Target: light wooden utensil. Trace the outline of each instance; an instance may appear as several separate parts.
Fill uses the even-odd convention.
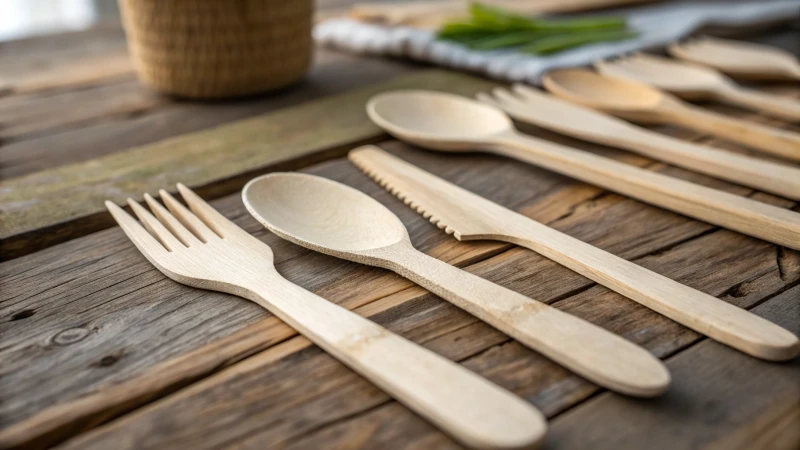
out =
[[[800,249],[800,214],[703,186],[646,170],[563,145],[521,134],[501,110],[460,96],[432,91],[409,90],[388,92],[377,95],[368,102],[367,111],[373,121],[394,136],[426,148],[445,151],[486,151],[524,161],[678,213],[795,249]]]
[[[503,88],[496,88],[491,94],[480,93],[476,96],[479,101],[500,108],[516,120],[549,129],[563,134],[606,145],[618,147],[697,172],[796,200],[800,200],[800,168],[793,167],[682,140],[640,127],[610,115],[563,100],[534,88],[518,84],[513,87],[513,93]]]
[[[767,113],[774,116],[795,121],[800,120],[800,102],[790,98],[767,94],[756,90],[744,88],[714,69],[682,61],[644,54],[637,54],[613,60],[596,62],[595,67],[603,75],[621,78],[646,84],[672,93],[685,99],[710,99]]]
[[[124,231],[142,253],[163,273],[177,282],[199,288],[220,291],[247,298],[267,309],[313,342],[413,410],[468,446],[482,448],[527,448],[540,442],[546,432],[546,423],[542,415],[528,403],[457,364],[421,347],[346,309],[325,300],[285,279],[274,269],[272,252],[269,247],[228,220],[180,183],[178,189],[190,207],[191,212],[165,191],[159,191],[169,210],[145,193],[145,199],[155,216],[130,198],[128,203],[146,228],[111,201],[106,206]]]
[[[683,42],[674,43],[667,48],[670,54],[678,58],[715,68],[731,75],[746,78],[765,78],[769,79],[780,78],[792,78],[800,80],[800,63],[794,55],[782,49],[754,43],[708,37]]]
[[[604,387],[626,394],[638,396],[654,396],[663,393],[669,384],[669,373],[661,362],[644,349],[602,328],[452,266],[418,251],[412,245],[405,227],[395,215],[381,204],[367,195],[345,185],[317,176],[293,173],[277,173],[263,176],[250,181],[243,190],[243,201],[252,215],[274,233],[294,243],[327,254],[360,263],[389,269],[409,279],[576,373]]]
[[[507,242],[526,247],[568,268],[696,331],[758,358],[779,361],[792,359],[800,353],[800,342],[794,334],[754,314],[653,272],[512,211],[437,177],[374,146],[365,146],[350,152],[348,156],[353,163],[389,191],[439,227],[453,232],[454,236],[461,241],[492,239]]]
[[[756,124],[739,119],[730,118],[689,104],[672,95],[643,84],[607,77],[585,69],[564,69],[547,73],[543,79],[544,85],[550,92],[570,101],[604,111],[633,121],[649,123],[674,124],[709,133],[740,143],[765,152],[800,161],[800,134]]]

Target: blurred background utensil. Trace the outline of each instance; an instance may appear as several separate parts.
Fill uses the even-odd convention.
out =
[[[708,133],[739,143],[764,152],[800,161],[800,134],[785,130],[766,126],[728,117],[687,103],[670,94],[645,84],[604,76],[586,69],[562,69],[547,73],[544,78],[544,86],[552,93],[567,100],[613,114],[635,122],[663,124],[673,124]]]
[[[672,93],[685,99],[711,99],[767,113],[774,116],[800,122],[800,101],[790,98],[767,94],[754,89],[748,89],[738,84],[715,69],[691,63],[641,53],[616,59],[597,62],[595,66],[601,74],[625,79],[646,84]]]
[[[617,118],[611,115],[567,101],[529,86],[518,84],[513,86],[513,92],[504,88],[495,88],[491,94],[481,92],[476,96],[480,101],[498,107],[517,120],[581,139],[621,148],[694,171],[796,200],[800,200],[800,169],[791,166],[694,143],[662,134]]]
[[[800,79],[800,63],[795,55],[789,52],[772,46],[726,39],[707,37],[674,43],[667,47],[670,54],[678,58],[715,68],[730,75],[738,77],[760,79],[784,79],[789,78]]]

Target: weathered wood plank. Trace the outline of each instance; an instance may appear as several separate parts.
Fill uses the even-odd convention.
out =
[[[348,439],[360,432],[362,445],[373,449],[392,441],[392,447],[407,448],[420,444],[408,429],[421,430],[426,441],[438,442],[445,438],[406,409],[392,404],[387,396],[319,350],[302,345],[295,339],[271,348],[202,381],[181,392],[68,442],[63,448],[103,448],[122,439],[145,448],[158,448],[178,444],[207,449],[225,445],[249,447],[269,444],[310,448],[348,446],[349,440],[336,441],[336,435]],[[461,360],[469,368],[533,402],[548,415],[556,414],[596,392],[596,388],[428,293],[413,297],[405,290],[369,305],[370,309],[391,307],[371,316],[373,320],[452,359]],[[536,284],[530,276],[548,271],[531,252],[511,250],[472,266],[468,270],[524,293],[555,302],[555,306],[599,324],[644,346],[662,358],[700,339],[698,335],[599,286],[560,300],[548,283]],[[706,291],[720,295],[742,282],[757,277],[776,275],[775,247],[731,232],[718,231],[639,261],[690,285],[703,285]],[[702,255],[704,264],[686,265],[686,261]],[[559,267],[546,275],[558,276]]]
[[[128,196],[148,192],[155,193],[159,187],[170,186],[179,181],[191,186],[205,186],[203,193],[215,197],[239,190],[246,180],[275,166],[296,167],[324,158],[342,154],[355,142],[375,139],[383,133],[365,116],[364,103],[375,93],[390,89],[424,87],[470,95],[493,86],[491,82],[446,71],[432,70],[417,73],[244,121],[166,140],[154,144],[112,155],[0,182],[0,211],[4,219],[0,222],[0,255],[7,259],[112,225],[110,217],[104,212],[103,201],[107,199],[120,203]]]
[[[573,449],[593,448],[599,445],[609,448],[645,448],[786,449],[795,449],[800,439],[797,417],[800,400],[800,358],[784,364],[771,364],[760,362],[712,341],[707,340],[669,359],[667,364],[673,375],[673,388],[663,397],[651,402],[636,401],[605,393],[554,419],[548,443],[553,448]],[[800,286],[797,286],[755,308],[754,312],[800,334]]]
[[[182,314],[194,314],[194,307],[204,308],[201,317],[208,321],[194,329],[178,328],[185,341],[171,339],[160,343],[165,347],[156,352],[128,352],[114,365],[102,369],[106,373],[99,373],[90,363],[109,355],[114,356],[122,343],[106,334],[103,326],[98,327],[109,342],[78,343],[66,348],[48,348],[48,361],[57,361],[62,358],[74,364],[74,368],[64,367],[60,372],[68,374],[69,385],[54,385],[56,392],[43,392],[40,386],[50,384],[45,382],[31,383],[30,389],[35,389],[39,399],[29,396],[22,406],[12,400],[8,405],[14,408],[26,408],[21,417],[29,415],[44,406],[75,398],[100,386],[121,379],[123,373],[130,377],[136,374],[131,368],[147,367],[199,345],[198,339],[205,342],[226,333],[219,328],[221,322],[234,327],[253,322],[258,311],[249,311],[243,318],[241,311],[213,308],[223,294],[204,293],[195,298],[198,292],[166,282],[170,286],[146,287],[153,280],[141,276],[131,279],[130,284],[114,285],[115,279],[105,279],[119,272],[122,265],[131,266],[130,260],[143,259],[132,249],[121,251],[116,246],[125,244],[125,238],[115,230],[108,230],[7,264],[3,267],[13,267],[17,277],[27,274],[29,278],[15,279],[17,288],[9,290],[10,306],[0,310],[0,315],[13,317],[30,310],[36,315],[18,322],[19,344],[12,354],[21,355],[30,349],[24,343],[47,340],[39,330],[48,329],[53,333],[71,325],[49,322],[63,320],[64,316],[51,311],[63,312],[65,306],[53,302],[65,298],[71,302],[66,306],[72,314],[66,317],[79,322],[102,323],[106,318],[117,317],[117,327],[125,327],[145,320],[149,311],[142,306],[131,306],[128,302],[135,301],[130,294],[107,304],[107,299],[118,297],[119,288],[132,293],[139,286],[146,286],[135,295],[143,295],[142,304],[153,304],[152,296],[157,293],[161,305],[173,303],[181,307],[175,314],[164,306],[151,306],[155,310],[163,309],[167,317],[160,317],[152,326],[165,329],[185,319]],[[455,156],[405,150],[403,145],[395,144],[393,148],[404,158],[503,204],[517,209],[544,222],[549,222],[569,233],[628,258],[636,258],[713,230],[710,226],[653,208],[644,207],[637,202],[610,195],[590,200],[598,194],[596,189],[535,168],[500,158],[475,155]],[[375,186],[348,164],[341,162],[324,171],[323,175],[342,180],[374,195],[398,213],[411,230],[415,244],[445,260],[475,261],[478,255],[496,254],[498,244],[486,244],[479,250],[448,238],[397,200]],[[279,257],[279,267],[288,277],[309,288],[309,273],[321,273],[314,283],[319,286],[338,278],[354,277],[353,284],[334,283],[329,289],[317,292],[334,301],[343,301],[347,307],[358,307],[377,298],[358,294],[374,290],[372,278],[360,278],[347,271],[348,263],[330,260],[321,255],[314,255],[315,260],[302,262],[309,256],[283,252],[292,245],[269,236],[265,237]],[[588,281],[557,265],[527,251],[516,250],[506,253],[507,265],[497,267],[516,267],[510,271],[487,268],[487,277],[525,292],[532,284],[542,289],[533,293],[541,297],[555,299],[592,286]],[[97,262],[74,262],[88,272],[99,270],[90,277],[91,294],[81,299],[82,284],[88,280],[70,281],[66,289],[74,294],[47,291],[65,279],[51,276],[51,280],[37,282],[44,292],[25,298],[23,294],[32,280],[38,279],[33,270],[48,273],[72,260],[73,256],[62,256],[63,260],[54,260],[53,255],[68,254],[80,248],[82,243],[98,236],[111,236],[116,231],[115,245],[105,241],[96,246],[110,250]],[[178,387],[226,363],[265,345],[251,339],[254,350],[233,349],[229,355],[214,355],[217,359],[198,359],[196,354],[185,361],[197,361],[194,367],[176,366],[165,371],[157,370],[149,378],[145,392],[123,393],[141,401],[161,389],[160,380],[169,385]],[[248,230],[260,230],[243,211],[237,198],[231,198],[223,211],[248,224]],[[89,416],[98,420],[118,411],[101,402],[110,398],[98,394],[101,403]],[[425,291],[404,290],[396,297],[388,299],[386,305],[420,297]],[[611,156],[624,157],[637,164],[648,164],[644,159],[606,149],[597,149]],[[148,342],[139,342],[142,337],[128,328],[125,340],[136,341],[136,345],[152,345]],[[409,285],[392,275],[386,275],[396,290]],[[25,357],[17,367],[27,367],[39,374]],[[486,182],[501,176],[510,182],[503,184]],[[319,264],[333,264],[332,270],[318,271]],[[33,381],[31,373],[19,373],[20,379]],[[102,311],[91,311],[97,302],[102,302]],[[638,225],[643,220],[650,224],[646,230]],[[49,260],[53,264],[37,269],[42,262]],[[251,330],[243,331],[245,339],[254,334]],[[761,287],[772,290],[775,285],[767,283]],[[109,266],[106,270],[98,269],[100,262]],[[457,311],[438,318],[457,316]],[[728,186],[732,190],[741,192],[743,188]],[[387,277],[373,280],[385,284]],[[21,413],[17,410],[14,414],[6,413],[7,418]],[[525,258],[539,258],[533,264]],[[175,367],[183,368],[186,372],[174,371]],[[65,271],[71,279],[75,272]],[[70,417],[60,412],[57,417]],[[375,315],[383,311],[371,309]],[[465,314],[466,320],[475,320]],[[120,276],[130,275],[123,271]],[[50,419],[44,423],[54,424]],[[32,318],[40,323],[31,323]],[[32,331],[36,336],[27,335]]]
[[[412,70],[415,66],[394,61],[365,59],[327,50],[319,50],[315,55],[315,61],[307,77],[297,85],[281,92],[231,101],[207,103],[183,101],[167,101],[165,97],[159,97],[134,80],[105,84],[81,90],[54,94],[34,94],[0,99],[0,106],[5,102],[20,106],[23,112],[35,106],[27,104],[27,100],[34,99],[36,110],[47,111],[44,122],[32,123],[26,120],[10,129],[36,130],[35,134],[5,144],[0,155],[0,180],[26,175],[33,172],[85,161],[179,135],[205,129],[362,86],[379,82]],[[102,100],[105,92],[112,96],[154,98],[162,101],[159,107],[143,110],[137,101],[125,104],[121,115],[119,108]],[[86,119],[76,122],[73,114],[58,114],[67,108],[86,103],[97,104],[94,108],[82,107],[78,114]],[[0,123],[9,128],[9,121],[0,118]],[[16,118],[12,116],[11,125]]]

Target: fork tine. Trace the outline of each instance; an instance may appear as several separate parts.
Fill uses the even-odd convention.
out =
[[[488,94],[483,92],[478,92],[475,96],[478,101],[485,104],[489,105],[502,110],[504,109],[503,107],[495,98]]]
[[[171,232],[148,211],[131,198],[127,198],[127,202],[148,231],[153,235],[170,251],[174,251],[184,246]]]
[[[178,219],[187,228],[198,238],[204,242],[208,242],[208,240],[218,236],[191,212],[166,191],[162,189],[158,192],[167,207]]]
[[[520,83],[516,83],[511,87],[515,93],[520,96],[522,101],[528,100],[532,99],[535,100],[542,96],[546,96],[549,95],[544,92],[526,85]]]
[[[230,221],[212,207],[201,198],[182,183],[178,183],[177,188],[190,208],[192,212],[212,230],[218,235],[223,238],[228,234],[234,233],[242,231],[237,225]]]
[[[171,233],[187,247],[201,244],[200,240],[193,234],[167,210],[151,196],[146,192],[144,196],[146,202],[157,218]]]
[[[503,88],[495,88],[492,92],[495,98],[502,103],[505,102],[513,104],[521,103],[521,99],[520,99],[515,95],[511,92]]]
[[[116,204],[110,201],[106,201],[105,205],[115,220],[133,243],[143,254],[153,256],[165,253],[166,251],[165,247],[143,228],[141,224]]]

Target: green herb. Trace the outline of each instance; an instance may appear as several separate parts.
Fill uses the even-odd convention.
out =
[[[628,29],[624,18],[614,17],[562,19],[532,19],[497,8],[475,3],[469,7],[470,16],[468,20],[447,23],[439,30],[438,37],[444,40],[452,41],[477,50],[490,50],[508,48],[516,48],[523,52],[537,54],[548,54],[592,43],[627,39],[636,36],[635,32]]]

